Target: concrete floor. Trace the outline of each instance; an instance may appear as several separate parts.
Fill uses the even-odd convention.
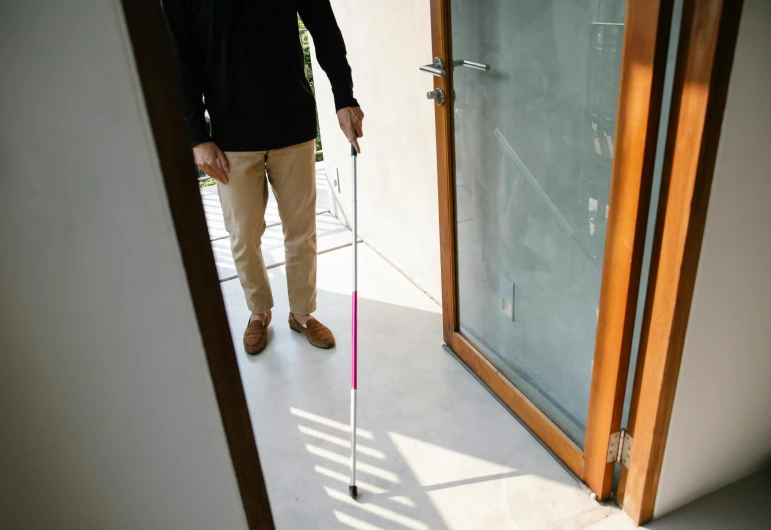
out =
[[[335,332],[339,346],[331,351],[315,350],[288,328],[285,276],[283,266],[269,270],[276,304],[268,349],[257,357],[246,356],[239,341],[249,314],[237,279],[221,283],[278,530],[350,528],[361,529],[582,529],[618,512],[592,501],[584,488],[452,357],[441,348],[441,312],[435,303],[368,247],[360,244],[360,319],[359,498],[356,503],[347,497],[348,449],[351,248],[342,249],[319,256],[319,310],[315,315]]]
[[[442,347],[441,308],[369,247],[360,243],[359,264],[359,500],[348,498],[350,317],[351,247],[340,248],[318,256],[318,318],[335,332],[338,347],[327,352],[314,349],[286,326],[288,311],[284,268],[277,253],[269,274],[276,304],[268,348],[256,358],[245,354],[240,340],[249,314],[238,279],[221,283],[277,530],[374,529],[521,530],[630,530],[635,525],[617,508],[592,501],[586,489]],[[742,529],[770,528],[771,512],[766,497],[771,485],[771,471],[739,482],[647,525],[653,530]],[[211,190],[203,190],[214,248],[221,239],[217,208]],[[324,218],[319,231],[328,230],[339,244],[351,234],[336,221]]]

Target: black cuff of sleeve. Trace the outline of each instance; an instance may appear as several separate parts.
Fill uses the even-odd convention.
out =
[[[359,107],[358,101],[354,98],[353,93],[353,89],[346,87],[346,89],[337,91],[333,90],[334,99],[335,101],[336,111],[349,107]]]
[[[207,128],[205,122],[198,124],[189,124],[189,131],[191,147],[194,147],[199,144],[212,141]]]

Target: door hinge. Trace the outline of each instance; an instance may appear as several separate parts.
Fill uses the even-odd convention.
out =
[[[628,432],[623,429],[612,434],[610,438],[606,463],[619,462],[628,469],[633,445],[633,438]]]

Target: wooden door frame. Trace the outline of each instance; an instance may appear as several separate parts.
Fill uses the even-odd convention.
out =
[[[676,62],[659,200],[650,271],[628,428],[633,440],[629,469],[622,468],[617,498],[626,512],[638,526],[652,520],[694,289],[723,117],[742,8],[743,0],[685,0]]]
[[[142,93],[149,120],[183,262],[209,369],[249,530],[274,530],[274,524],[242,382],[209,239],[206,222],[187,134],[182,119],[182,106],[165,25],[159,0],[121,0]]]
[[[603,270],[601,296],[586,438],[583,451],[474,347],[460,334],[457,298],[457,275],[454,149],[452,102],[452,68],[448,66],[446,77],[434,77],[434,87],[444,90],[448,98],[447,104],[436,107],[436,125],[444,340],[447,345],[546,445],[569,469],[589,486],[601,500],[610,496],[613,464],[606,461],[610,434],[619,430],[632,340],[656,147],[673,0],[631,0],[628,4],[623,49],[616,140],[610,196],[610,211]],[[433,56],[451,64],[451,21],[448,0],[430,0]]]

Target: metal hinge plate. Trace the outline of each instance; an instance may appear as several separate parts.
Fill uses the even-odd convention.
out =
[[[606,463],[620,462],[624,467],[628,468],[630,460],[633,443],[633,438],[623,429],[620,431],[616,432],[611,435],[609,442],[607,458]]]
[[[617,462],[618,456],[621,431],[618,431],[612,434],[611,433],[608,449],[607,459],[606,462],[609,463]]]
[[[621,463],[625,468],[629,469],[630,462],[633,445],[633,437],[623,430],[623,441],[621,445],[620,455],[620,459]]]

